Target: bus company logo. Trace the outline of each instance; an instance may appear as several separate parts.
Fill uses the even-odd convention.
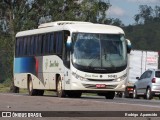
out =
[[[50,61],[50,65],[48,66],[53,67],[58,67],[59,65],[60,64],[56,61],[52,62],[53,61]]]

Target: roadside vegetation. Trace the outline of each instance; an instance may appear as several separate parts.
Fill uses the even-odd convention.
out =
[[[125,32],[127,37],[128,38],[130,39],[132,43],[132,47],[133,49],[144,50],[156,51],[160,51],[160,46],[159,48],[160,42],[160,6],[156,6],[153,8],[149,6],[145,5],[142,5],[138,7],[140,12],[134,16],[135,20],[135,24],[124,27]]]

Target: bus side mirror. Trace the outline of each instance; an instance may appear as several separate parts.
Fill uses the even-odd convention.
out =
[[[68,36],[66,44],[68,50],[70,51],[71,49],[72,44],[71,37],[72,36]]]
[[[131,51],[131,44],[130,40],[126,39],[127,47],[127,53],[129,54]]]

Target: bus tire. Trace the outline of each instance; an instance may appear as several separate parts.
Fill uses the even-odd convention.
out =
[[[113,99],[115,96],[115,92],[113,91],[111,91],[109,92],[105,95],[106,100],[107,99]]]
[[[38,90],[38,94],[39,96],[43,96],[44,92],[44,90]]]
[[[65,97],[66,96],[65,92],[62,88],[62,81],[60,76],[58,76],[57,85],[56,89],[57,91],[57,96],[60,97]]]
[[[28,91],[30,96],[33,96],[38,95],[38,90],[33,89],[33,84],[32,79],[29,75],[29,79],[28,77],[29,81],[28,79]]]

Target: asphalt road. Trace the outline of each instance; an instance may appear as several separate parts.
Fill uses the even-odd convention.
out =
[[[134,119],[141,120],[159,120],[160,118],[154,116],[159,115],[160,115],[160,100],[150,100],[138,99],[116,98],[112,100],[107,100],[103,97],[99,96],[82,96],[82,98],[59,98],[55,96],[29,96],[26,94],[19,94],[1,93],[0,96],[0,111],[3,112],[17,112],[17,111],[21,113],[21,115],[25,113],[25,111],[27,111],[37,113],[37,117],[40,113],[42,117],[43,118],[32,118],[32,116],[29,117],[31,118],[24,118],[23,119],[36,120],[34,119],[48,120],[52,119],[59,120],[95,120],[99,119],[110,120],[136,120]],[[14,120],[22,119],[22,118],[2,118],[1,116],[0,120],[2,119],[11,120],[16,119]],[[141,112],[144,117],[140,117]],[[149,114],[151,115],[149,116],[145,116]],[[138,117],[134,117],[137,116],[138,114]]]

